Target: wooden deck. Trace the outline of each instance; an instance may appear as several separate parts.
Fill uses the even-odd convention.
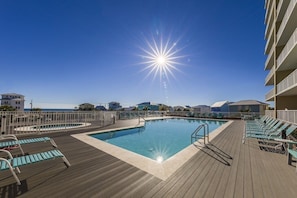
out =
[[[44,162],[22,167],[19,176],[23,185],[17,186],[9,171],[0,171],[0,197],[125,197],[270,197],[297,197],[297,176],[294,166],[287,165],[287,155],[261,150],[257,141],[253,139],[247,139],[244,145],[242,141],[244,121],[235,121],[221,133],[205,148],[200,151],[165,181],[161,180],[114,157],[94,148],[71,137],[70,132],[49,134],[56,142],[62,152],[66,155],[72,166],[67,169],[60,159]],[[49,143],[37,143],[23,146],[24,152],[33,153],[37,151],[46,150],[51,148]]]

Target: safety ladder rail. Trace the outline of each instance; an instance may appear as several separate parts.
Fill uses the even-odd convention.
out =
[[[196,139],[203,138],[204,141],[204,145],[206,143],[205,140],[206,138],[208,143],[209,141],[209,125],[206,123],[199,125],[191,135],[191,143],[193,143],[193,138],[194,140],[194,142],[198,140]],[[199,132],[202,128],[203,130],[203,135],[200,135]]]
[[[140,123],[141,118],[144,122],[144,126],[146,124],[146,120],[143,118],[145,117],[139,116],[139,120],[138,124],[140,124]]]

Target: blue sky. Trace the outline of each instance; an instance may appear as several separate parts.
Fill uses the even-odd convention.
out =
[[[0,64],[1,68],[0,87],[0,93],[16,93],[23,94],[26,100],[25,105],[29,107],[30,100],[33,100],[33,106],[43,108],[71,108],[87,101],[95,105],[116,101],[125,106],[135,105],[142,102],[149,101],[171,105],[198,105],[203,104],[210,105],[217,101],[225,100],[234,101],[249,99],[265,101],[265,95],[269,90],[264,84],[266,73],[264,69],[265,58],[264,53],[265,42],[264,37],[264,0],[218,0],[214,1],[194,0],[112,0],[108,1],[98,0],[79,1],[75,0],[25,0],[6,1],[0,0]],[[172,74],[157,76],[147,68],[145,50],[150,51],[148,44],[155,41],[159,47],[161,42],[172,48],[173,56],[178,64],[171,64],[176,69],[171,69]]]

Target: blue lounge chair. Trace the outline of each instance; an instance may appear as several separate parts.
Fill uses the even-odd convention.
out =
[[[283,129],[283,126],[289,125],[290,124],[286,123],[284,125],[277,130],[275,131],[273,131],[267,134],[259,135],[256,134],[247,136],[248,137],[260,139],[267,140],[274,140],[276,138],[282,138],[282,131],[285,130],[286,132],[286,136],[288,136],[292,133],[297,129],[297,126],[296,125],[292,125],[287,128],[288,129]]]
[[[67,168],[71,166],[71,165],[65,156],[58,150],[57,149],[44,152],[17,157],[13,158],[10,152],[6,150],[0,149],[0,152],[4,152],[8,155],[8,159],[2,158],[0,158],[0,170],[5,170],[9,169],[10,170],[18,185],[22,184],[21,183],[14,170],[17,170],[18,173],[20,173],[19,166],[22,166],[40,162],[47,160],[55,159],[58,158],[62,158]]]
[[[57,144],[54,141],[54,140],[48,137],[44,137],[32,138],[19,140],[15,135],[1,135],[0,138],[0,149],[7,149],[14,148],[16,145],[21,151],[22,155],[24,155],[24,152],[21,146],[22,144],[26,144],[42,142],[50,142],[54,148],[57,148]],[[11,141],[6,141],[9,140]]]
[[[249,122],[246,122],[246,129],[249,130],[259,130],[268,129],[272,127],[280,121],[276,119],[272,119],[267,122],[265,123],[250,124]]]
[[[252,129],[246,129],[246,132],[247,136],[252,135],[264,135],[278,130],[282,130],[286,129],[289,125],[288,123],[283,123],[285,122],[278,121],[276,124],[268,126],[263,128],[256,129],[250,130]]]

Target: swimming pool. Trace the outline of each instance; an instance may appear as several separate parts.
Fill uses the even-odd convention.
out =
[[[188,146],[167,159],[161,163],[154,159],[149,158],[131,151],[109,143],[108,141],[99,140],[91,136],[96,134],[101,133],[111,132],[118,135],[121,130],[132,129],[132,128],[141,129],[138,125],[143,125],[143,122],[139,123],[138,119],[135,119],[134,122],[128,121],[123,121],[129,123],[124,125],[125,127],[95,131],[83,133],[76,134],[70,135],[73,137],[97,149],[115,157],[127,163],[148,173],[153,175],[161,180],[165,180],[169,177],[178,169],[185,163],[195,155],[204,146],[203,141],[198,141]],[[229,120],[214,130],[209,134],[209,142],[230,125],[233,121]],[[198,123],[191,120],[186,124],[183,125],[194,124],[195,126],[192,132],[198,127]],[[188,141],[191,142],[191,135],[185,135]],[[146,121],[146,127],[150,126],[149,125],[150,121]],[[151,119],[157,120],[161,118],[158,118],[148,118]],[[135,134],[144,133],[140,131]],[[205,122],[211,122],[210,120]],[[155,122],[158,123],[159,121]]]
[[[184,119],[176,118],[174,119],[167,119],[146,121],[145,126],[138,128],[127,129],[118,131],[114,131],[96,134],[91,134],[90,136],[136,153],[149,158],[157,161],[161,163],[185,148],[191,144],[191,135],[198,126],[202,124],[208,124],[210,133],[214,130],[226,122],[224,121],[203,120],[191,119]],[[200,131],[203,133],[203,130]]]

